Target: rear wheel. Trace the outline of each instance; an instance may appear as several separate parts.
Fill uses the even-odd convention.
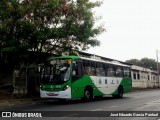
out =
[[[117,96],[118,98],[122,98],[123,96],[123,87],[121,86],[119,86],[118,91],[118,95]]]
[[[123,88],[124,87],[120,86],[118,88],[118,94],[112,96],[115,98],[122,98],[123,96]]]
[[[121,86],[118,87],[118,92],[117,96],[118,98],[122,98],[123,96],[123,87]]]

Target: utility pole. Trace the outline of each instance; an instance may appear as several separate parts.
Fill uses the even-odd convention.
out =
[[[158,79],[158,89],[159,87],[159,81],[160,83],[159,78],[159,69],[158,56],[158,50],[156,50],[156,54],[157,62],[157,67]]]

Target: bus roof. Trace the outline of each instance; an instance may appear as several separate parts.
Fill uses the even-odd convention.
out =
[[[101,62],[114,65],[122,66],[127,67],[131,67],[129,65],[123,64],[117,61],[111,61],[113,62],[101,60],[89,58],[84,57],[80,57],[81,59],[93,61],[97,62]]]
[[[47,59],[49,60],[52,60],[57,58],[68,59],[76,59],[81,57],[78,56],[61,56],[57,57],[53,57]]]
[[[118,61],[111,61],[113,62],[109,61],[102,60],[90,58],[77,56],[61,56],[59,57],[52,57],[48,59],[48,61],[59,58],[66,59],[76,59],[80,58],[86,60],[98,62],[101,62],[114,65],[122,66],[127,67],[131,67],[129,65],[123,64]]]

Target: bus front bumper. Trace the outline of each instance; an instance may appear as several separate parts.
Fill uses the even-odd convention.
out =
[[[68,88],[64,91],[55,91],[57,92],[53,91],[45,91],[40,89],[40,97],[43,98],[51,98],[64,99],[71,99],[71,88],[70,87]]]

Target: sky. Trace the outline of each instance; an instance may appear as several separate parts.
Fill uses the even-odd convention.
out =
[[[131,59],[140,59],[145,57],[149,58],[156,59],[156,50],[158,50],[158,55],[159,55],[158,59],[160,62],[160,0],[103,0],[103,4],[99,7],[95,9],[94,8],[95,16],[100,16],[103,18],[99,21],[96,22],[99,23],[103,23],[106,30],[106,31],[98,36],[97,37],[98,40],[100,40],[101,44],[99,47],[93,47],[86,51],[86,52],[118,60],[123,61],[125,61]],[[94,0],[89,0],[92,1],[96,1]]]

